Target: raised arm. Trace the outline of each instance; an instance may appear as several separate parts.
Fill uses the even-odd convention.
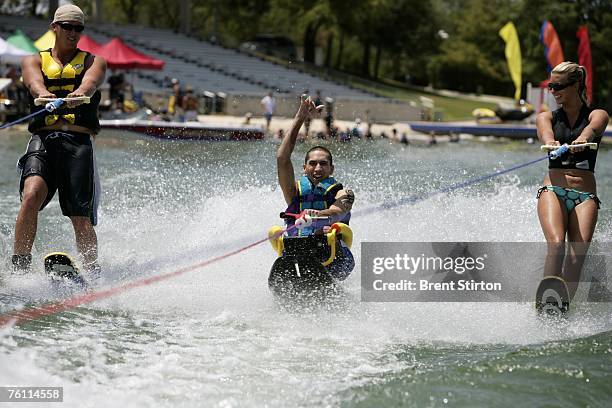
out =
[[[291,161],[291,155],[294,149],[299,131],[306,118],[311,118],[319,112],[324,106],[316,106],[310,97],[302,96],[300,106],[295,116],[289,131],[282,141],[277,153],[277,163],[278,179],[287,205],[291,203],[296,194],[296,190],[294,170]]]
[[[56,95],[48,91],[44,84],[44,81],[41,69],[41,61],[39,55],[33,55],[24,58],[22,62],[22,73],[23,81],[33,98],[56,98]]]

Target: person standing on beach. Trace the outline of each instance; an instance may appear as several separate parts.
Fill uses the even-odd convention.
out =
[[[54,47],[24,59],[22,65],[23,81],[31,96],[31,112],[39,111],[40,107],[34,106],[34,98],[65,98],[90,97],[90,102],[76,101],[67,102],[54,112],[36,116],[28,126],[32,135],[25,154],[19,159],[21,207],[16,221],[14,251],[12,262],[15,273],[29,271],[32,259],[31,251],[37,230],[38,214],[51,200],[57,189],[63,215],[69,217],[73,225],[78,250],[83,258],[85,268],[91,272],[99,272],[97,238],[94,228],[97,222],[97,207],[99,191],[93,144],[93,137],[99,131],[98,110],[100,99],[99,87],[104,81],[106,70],[106,60],[76,48],[81,34],[84,29],[84,14],[79,7],[72,5],[58,7],[50,27],[56,38]]]
[[[174,121],[183,122],[185,121],[183,106],[183,98],[184,94],[183,89],[180,84],[180,82],[177,78],[173,78],[171,81],[172,92],[169,98],[168,103],[168,108],[167,110],[170,115],[172,115]]]
[[[123,72],[114,72],[108,79],[109,89],[109,95],[111,102],[111,108],[120,112],[123,112],[125,97],[124,92],[126,84]]]
[[[310,135],[310,132],[312,120],[309,116],[308,118],[306,118],[304,122],[305,134],[305,138],[308,139]],[[323,102],[321,98],[321,91],[317,89],[315,98],[313,99],[313,103],[317,106],[323,106]],[[304,94],[308,94],[308,91],[305,91]]]
[[[552,70],[548,87],[560,108],[552,112],[542,112],[537,117],[537,128],[538,136],[542,144],[559,146],[563,144],[569,144],[570,150],[558,158],[549,160],[549,170],[544,179],[544,186],[538,190],[538,216],[548,247],[548,254],[545,265],[544,276],[561,276],[567,283],[570,299],[575,295],[583,264],[596,226],[600,204],[597,192],[594,171],[598,151],[572,146],[591,142],[597,143],[598,147],[609,120],[607,111],[589,108],[586,97],[586,71],[584,67],[572,62],[563,62]],[[566,236],[569,243],[569,254],[565,253]]]
[[[185,95],[183,96],[182,105],[184,108],[185,114],[184,116],[186,121],[198,121],[197,115],[198,117],[199,102],[197,97],[194,92],[194,90],[191,86],[187,86]]]
[[[324,102],[325,110],[325,118],[324,118],[326,133],[326,137],[329,139],[333,139],[338,135],[334,128],[334,100],[330,97],[326,97]]]
[[[271,91],[260,101],[262,108],[264,117],[266,121],[266,132],[269,132],[272,117],[275,111],[276,105],[276,101],[273,96],[273,92]]]

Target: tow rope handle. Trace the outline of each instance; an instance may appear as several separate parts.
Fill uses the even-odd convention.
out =
[[[295,224],[294,222],[295,227],[299,230],[312,226],[314,220],[329,220],[330,217],[324,216],[311,216],[302,211],[301,213],[297,214],[286,212],[280,212],[280,218],[288,219],[287,218],[295,219]]]
[[[38,98],[34,99],[34,106],[43,106],[44,104],[46,110],[48,110],[48,107],[53,106],[53,110],[59,108],[63,103],[68,102],[77,101],[81,101],[86,104],[90,103],[90,97],[86,96],[81,97],[59,98]]]
[[[548,157],[554,160],[576,147],[586,147],[592,150],[598,150],[598,147],[597,143],[589,142],[590,143],[585,143],[573,145],[564,144],[560,146],[554,145],[543,145],[539,148],[544,151],[548,151]]]

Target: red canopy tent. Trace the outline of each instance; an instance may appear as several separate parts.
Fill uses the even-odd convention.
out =
[[[78,43],[78,48],[84,51],[90,52],[95,55],[100,55],[100,50],[103,46],[97,42],[87,35],[83,34],[80,39]]]
[[[125,44],[120,38],[114,38],[107,43],[101,46],[96,54],[106,59],[108,67],[112,69],[138,69],[161,70],[163,69],[165,62],[148,56],[139,52]]]

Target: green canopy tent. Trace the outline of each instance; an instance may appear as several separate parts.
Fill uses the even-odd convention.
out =
[[[38,50],[31,39],[19,29],[9,37],[6,40],[8,43],[20,49],[27,51],[31,53],[37,53]]]

